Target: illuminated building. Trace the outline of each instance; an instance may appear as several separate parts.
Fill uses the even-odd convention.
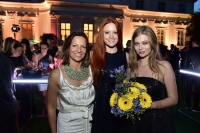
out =
[[[98,31],[99,26],[103,19],[110,16],[115,17],[119,21],[122,26],[123,32],[123,39],[124,47],[127,40],[131,39],[132,34],[136,28],[142,25],[148,25],[153,28],[157,35],[159,42],[164,44],[168,46],[172,43],[181,47],[185,46],[185,45],[189,38],[185,36],[186,32],[186,28],[189,23],[190,19],[190,14],[193,13],[194,7],[194,3],[198,0],[161,0],[163,1],[155,0],[43,0],[12,0],[8,1],[0,1],[0,36],[4,39],[10,36],[15,37],[11,29],[12,24],[18,24],[21,30],[16,33],[16,39],[19,40],[22,38],[34,39],[39,40],[39,37],[44,33],[54,33],[59,38],[64,40],[71,32],[76,31],[84,31],[88,36],[90,43],[93,44]]]

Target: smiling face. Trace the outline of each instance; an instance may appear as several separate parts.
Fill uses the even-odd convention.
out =
[[[141,34],[135,38],[134,41],[134,48],[137,54],[142,58],[148,57],[151,52],[152,49],[147,35],[143,34]]]
[[[106,49],[108,49],[116,47],[116,45],[118,42],[118,35],[116,27],[114,23],[109,23],[105,25],[103,31],[104,29],[104,41],[106,45]]]
[[[86,41],[84,37],[80,36],[75,36],[72,40],[71,44],[69,48],[69,51],[70,61],[81,62],[84,58],[86,54]]]

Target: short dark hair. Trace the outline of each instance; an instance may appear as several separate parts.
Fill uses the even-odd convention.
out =
[[[46,41],[42,41],[41,43],[40,41],[40,46],[43,45],[47,45],[45,46],[49,47],[49,45]]]
[[[90,48],[87,36],[86,35],[84,32],[74,32],[70,34],[67,38],[64,44],[63,49],[63,63],[61,64],[65,65],[69,65],[70,56],[69,55],[69,49],[71,45],[73,38],[77,36],[81,36],[81,37],[85,38],[86,44],[86,54],[82,61],[82,64],[81,65],[85,67],[89,66],[90,60]]]
[[[19,42],[15,42],[14,46],[12,47],[15,49],[19,48],[17,47],[22,47],[23,49],[23,47]]]

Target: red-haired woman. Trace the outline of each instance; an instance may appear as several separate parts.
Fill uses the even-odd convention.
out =
[[[125,70],[127,67],[127,59],[128,55],[123,51],[122,38],[122,33],[120,25],[117,20],[111,17],[109,17],[104,20],[100,26],[99,31],[96,42],[93,47],[92,52],[92,56],[91,63],[94,81],[94,84],[96,93],[94,103],[94,107],[92,127],[92,133],[112,133],[110,132],[121,133],[125,132],[127,133],[132,132],[134,131],[132,122],[131,121],[126,119],[127,118],[121,118],[117,117],[110,113],[111,108],[109,104],[110,97],[112,94],[115,87],[115,81],[114,79],[110,77],[110,71],[112,71],[115,69],[121,67],[119,66],[124,66]]]

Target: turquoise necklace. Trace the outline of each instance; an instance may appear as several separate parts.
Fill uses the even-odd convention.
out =
[[[88,67],[84,67],[82,66],[80,71],[77,71],[73,69],[70,65],[65,65],[64,68],[65,72],[70,79],[80,81],[84,80],[88,75]]]

